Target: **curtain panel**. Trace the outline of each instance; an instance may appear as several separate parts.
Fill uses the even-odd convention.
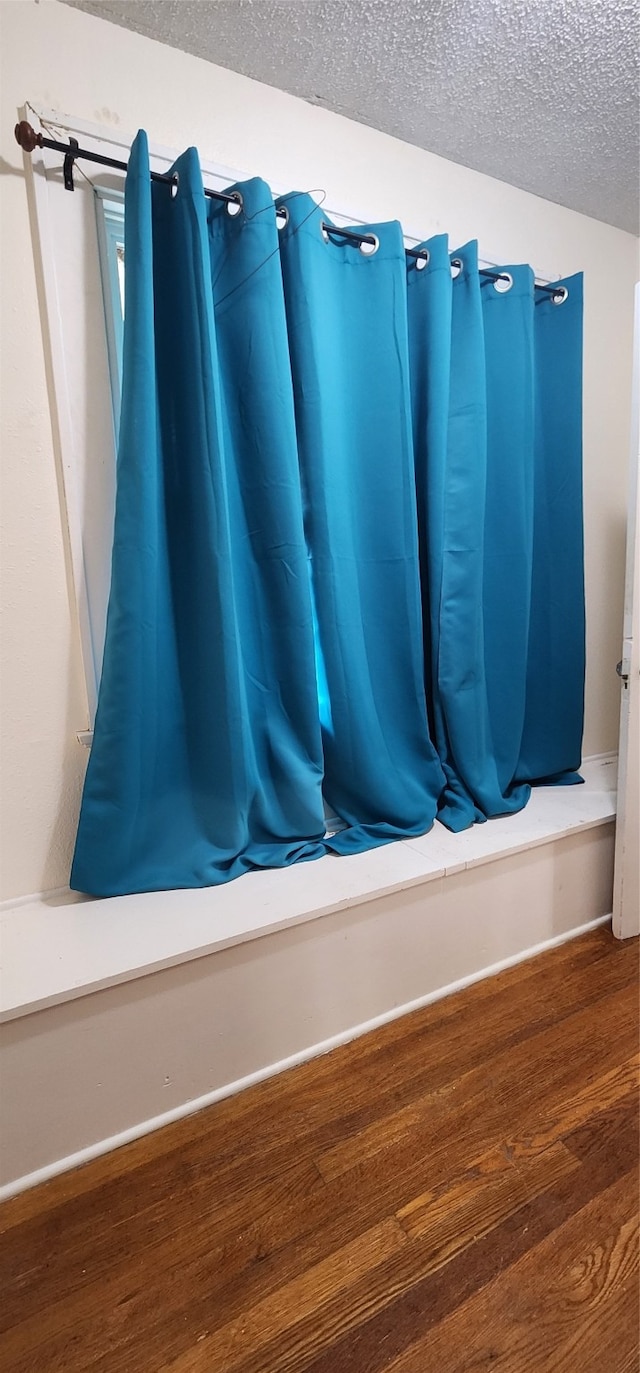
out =
[[[582,278],[569,278],[561,304],[536,291],[531,267],[507,266],[507,290],[480,275],[475,242],[451,253],[445,235],[427,241],[422,260],[407,256],[398,222],[364,227],[376,241],[370,253],[331,224],[308,195],[293,193],[275,203],[268,186],[257,178],[234,187],[240,212],[205,197],[197,153],[191,148],[175,162],[173,186],[150,182],[147,137],[141,130],[132,148],[125,190],[125,327],[112,577],[99,701],[71,873],[71,887],[99,896],[223,883],[248,870],[349,853],[427,832],[437,817],[452,830],[523,808],[534,784],[579,781],[584,675],[584,608],[581,489]],[[340,820],[336,832],[326,833],[325,802]]]

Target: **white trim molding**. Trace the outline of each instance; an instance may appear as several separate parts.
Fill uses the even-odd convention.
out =
[[[437,822],[427,835],[351,856],[327,856],[311,864],[248,873],[228,885],[195,890],[159,892],[96,900],[63,890],[8,902],[0,910],[0,1023],[29,1014],[295,927],[356,905],[381,899],[513,856],[610,822],[616,814],[616,755],[584,761],[584,785],[535,789],[526,808],[519,814],[487,822],[454,836]]]

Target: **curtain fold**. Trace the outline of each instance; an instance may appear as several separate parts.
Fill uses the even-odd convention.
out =
[[[582,780],[577,773],[581,760],[584,707],[585,654],[585,611],[582,478],[582,388],[583,276],[578,274],[557,283],[567,296],[558,304],[546,294],[535,305],[535,479],[531,605],[528,647],[526,706],[519,775],[532,781],[571,784]]]
[[[410,324],[416,478],[421,512],[422,554],[428,606],[430,684],[435,736],[447,779],[437,817],[454,832],[492,816],[512,813],[525,806],[530,789],[516,781],[524,708],[530,580],[532,479],[529,436],[519,445],[532,404],[531,344],[523,291],[533,312],[532,274],[525,268],[507,296],[494,292],[484,305],[475,241],[449,256],[446,236],[438,236],[421,246],[429,252],[428,265],[420,271],[416,260],[408,259],[407,282]]]
[[[195,149],[184,154],[174,165],[175,187],[150,182],[146,136],[140,132],[132,149],[126,185],[125,229],[126,297],[123,392],[111,589],[99,705],[85,786],[71,880],[72,887],[99,895],[221,883],[252,867],[279,866],[323,853],[322,750],[315,691],[312,618],[298,476],[294,416],[274,206],[266,186],[254,182],[244,186],[246,219],[207,209]],[[220,299],[220,321],[214,317],[214,295]]]
[[[330,224],[309,195],[292,193],[274,204],[268,185],[257,178],[233,186],[235,206],[205,198],[196,150],[190,148],[173,165],[173,184],[151,183],[146,135],[141,130],[131,150],[125,196],[126,317],[111,589],[98,708],[71,875],[71,887],[100,896],[223,883],[249,870],[359,851],[429,831],[436,816],[452,830],[522,809],[533,785],[579,781],[584,694],[584,594],[581,469],[582,277],[567,278],[561,302],[536,292],[531,267],[509,266],[504,290],[480,273],[475,241],[451,254],[445,234],[425,242],[426,266],[406,254],[398,222],[357,227],[376,242],[372,253]],[[325,803],[344,825],[335,835],[325,834]]]
[[[308,544],[322,664],[330,708],[323,721],[325,796],[347,827],[327,842],[336,853],[353,852],[395,839],[424,833],[433,823],[442,782],[442,771],[428,733],[424,686],[416,509],[409,392],[409,367],[404,245],[399,223],[366,226],[364,232],[377,237],[379,248],[369,256],[335,228],[323,233],[326,218],[308,195],[296,194],[278,201],[289,217],[280,239]]]
[[[500,266],[500,274],[509,276],[511,284],[481,277],[484,339],[487,415],[487,476],[484,529],[483,596],[484,651],[490,731],[500,793],[521,806],[529,797],[529,788],[513,783],[518,776],[526,706],[533,539],[534,461],[534,274],[529,266]]]

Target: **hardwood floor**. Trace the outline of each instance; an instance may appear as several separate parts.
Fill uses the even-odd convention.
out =
[[[638,944],[618,944],[600,929],[120,1150],[6,1203],[2,1210],[2,1327],[0,1363],[4,1373],[100,1370],[117,1373],[425,1373],[638,1373]]]

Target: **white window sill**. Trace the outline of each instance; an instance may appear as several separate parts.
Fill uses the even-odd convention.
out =
[[[529,849],[615,819],[616,757],[608,755],[584,762],[585,786],[536,789],[526,809],[516,816],[491,821],[454,836],[437,823],[429,834],[350,857],[329,856],[283,870],[252,872],[223,887],[173,891],[98,900],[80,897],[68,891],[6,903],[0,913],[0,1021],[5,1021],[246,942],[313,919]]]

